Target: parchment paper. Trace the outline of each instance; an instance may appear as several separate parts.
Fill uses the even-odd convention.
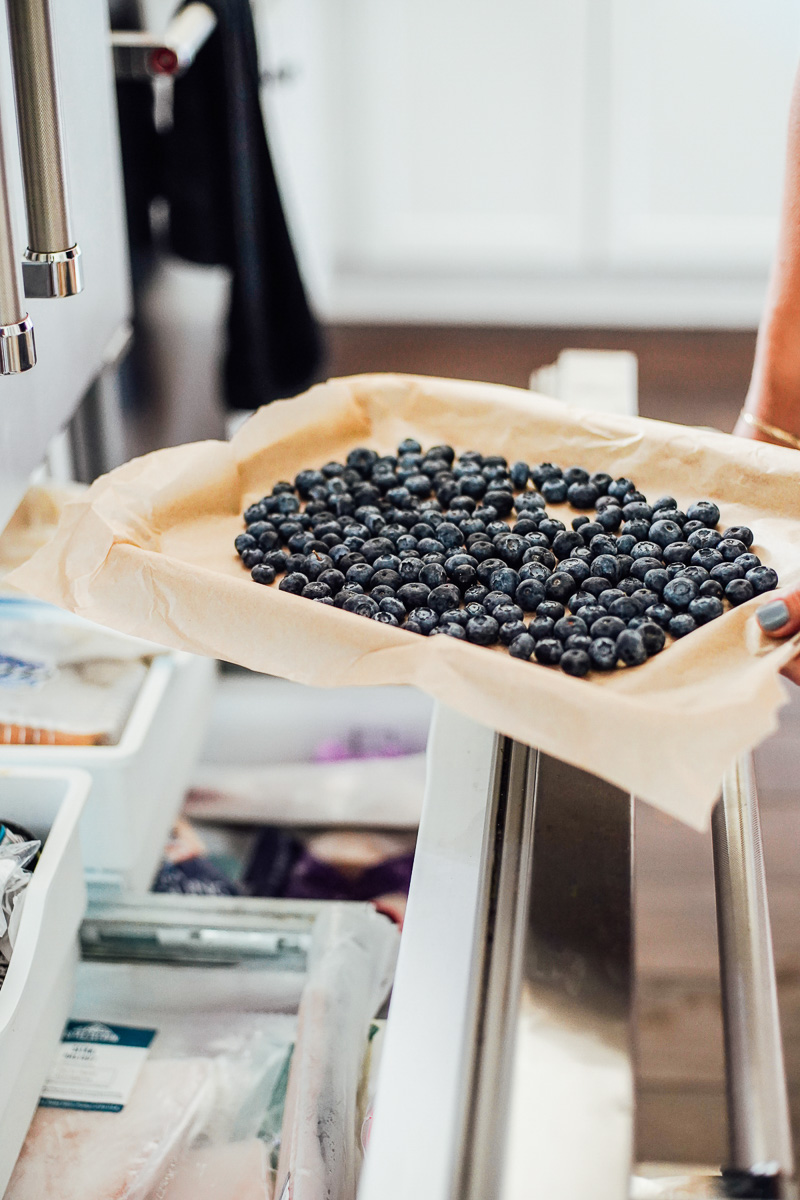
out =
[[[755,532],[754,552],[780,573],[782,586],[800,582],[800,455],[796,451],[666,423],[585,412],[514,388],[393,374],[334,380],[256,412],[229,443],[209,441],[154,452],[98,480],[83,497],[66,504],[55,538],[7,579],[22,589],[124,632],[317,686],[411,684],[491,727],[608,779],[697,827],[705,825],[728,763],[774,730],[785,693],[778,671],[800,648],[800,637],[779,644],[762,637],[753,616],[759,597],[673,644],[643,666],[583,679],[450,638],[428,639],[252,582],[232,548],[244,508],[279,480],[343,456],[358,443],[390,453],[405,436],[415,436],[425,447],[441,442],[536,463],[545,460],[628,476],[651,499],[670,493],[683,507],[700,498],[714,499],[721,509],[721,525],[748,524]],[[549,506],[567,525],[573,510]]]

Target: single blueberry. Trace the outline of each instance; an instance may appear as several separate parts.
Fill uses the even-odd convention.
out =
[[[722,562],[713,567],[710,573],[710,578],[714,581],[718,582],[723,588],[730,582],[735,579],[741,579],[745,577],[746,572],[742,567],[739,560],[732,562]]]
[[[279,589],[290,593],[299,595],[310,581],[307,576],[299,572],[294,572],[285,576],[281,581],[279,585]]]
[[[597,513],[596,522],[607,532],[613,532],[618,530],[623,521],[622,511],[617,505],[609,505]]]
[[[689,615],[693,617],[697,625],[703,625],[721,616],[724,611],[722,601],[712,596],[699,596],[690,603],[688,609]]]
[[[670,622],[674,616],[674,610],[668,605],[661,603],[647,609],[644,616],[665,629],[669,627]]]
[[[651,540],[663,548],[669,545],[683,540],[683,535],[681,527],[673,521],[658,519],[650,528],[649,535]]]
[[[482,584],[478,583],[468,588],[464,594],[464,601],[466,605],[477,604],[483,607],[485,598],[489,595],[489,589]]]
[[[423,583],[408,583],[403,585],[397,589],[397,596],[405,606],[408,611],[421,607],[426,606],[431,589]]]
[[[651,620],[646,620],[637,627],[637,631],[644,643],[648,656],[653,656],[664,649],[666,638],[664,630],[659,623]]]
[[[262,562],[254,565],[251,571],[251,576],[254,581],[260,584],[268,585],[274,582],[276,575],[275,569],[266,563]]]
[[[493,617],[488,615],[473,617],[468,620],[466,628],[467,639],[477,645],[488,646],[495,644],[498,640],[499,624]]]
[[[560,602],[555,600],[547,599],[540,604],[537,613],[538,616],[549,617],[556,621],[565,615],[565,606]]]
[[[516,571],[509,567],[502,567],[492,572],[489,582],[489,585],[492,591],[499,591],[504,593],[510,597],[514,597],[519,583],[519,577]]]
[[[712,596],[721,600],[725,594],[722,584],[716,579],[710,578],[699,584],[699,596]]]
[[[687,612],[680,612],[673,617],[669,624],[669,632],[676,638],[680,638],[685,636],[695,630],[697,626],[695,619]]]
[[[509,621],[499,625],[499,640],[503,645],[508,646],[518,637],[528,632],[523,621]],[[495,620],[498,616],[495,612]]]
[[[566,572],[571,575],[579,585],[591,576],[592,572],[590,565],[581,559],[575,558],[570,558],[560,563],[559,570]]]
[[[543,481],[540,486],[540,490],[543,497],[548,504],[557,504],[565,502],[567,498],[568,486],[563,478],[551,478]]]
[[[588,653],[592,666],[601,671],[608,671],[613,670],[617,663],[619,657],[615,640],[608,637],[600,637],[592,640]]]
[[[538,663],[545,665],[557,665],[560,661],[563,654],[563,645],[558,639],[544,639],[536,642],[534,653]]]
[[[777,587],[779,582],[777,573],[771,568],[764,566],[759,566],[753,568],[746,573],[746,578],[751,584],[756,595],[760,595],[770,591]]]
[[[668,581],[668,576],[666,571],[661,568],[652,568],[645,573],[643,581],[646,588],[659,594],[661,594]]]
[[[357,615],[372,618],[379,610],[378,604],[370,597],[365,595],[352,594],[344,601],[343,610]]]
[[[747,548],[743,541],[730,537],[726,537],[719,542],[716,549],[722,556],[725,561],[732,562],[747,553]]]
[[[734,579],[729,582],[724,590],[724,595],[733,606],[737,606],[748,601],[754,597],[755,591],[751,582],[746,579]]]
[[[542,485],[546,480],[555,479],[560,479],[562,476],[562,469],[551,463],[545,462],[537,465],[532,468],[530,473],[532,481],[537,488],[541,490]]]
[[[460,594],[458,588],[453,584],[444,584],[438,586],[430,591],[427,597],[426,605],[439,614],[451,609],[458,608],[460,601]],[[401,589],[399,596],[403,599],[402,592],[406,589]]]
[[[554,634],[559,640],[564,641],[571,636],[577,634],[586,635],[588,631],[587,625],[580,617],[574,616],[564,616],[555,623],[554,630]]]
[[[593,508],[600,494],[595,484],[588,482],[574,482],[569,485],[567,492],[567,499],[573,507],[581,509],[588,509]]]
[[[749,527],[741,526],[734,526],[725,530],[722,535],[723,539],[734,539],[743,543],[748,550],[752,545],[755,538],[753,532]]]
[[[516,602],[525,612],[535,612],[539,605],[545,598],[545,585],[540,579],[528,578],[521,581],[513,594]]]
[[[421,606],[412,610],[409,614],[409,619],[417,623],[420,627],[421,632],[426,636],[430,634],[432,630],[438,626],[439,616],[434,610],[427,606]]]
[[[572,594],[579,589],[574,578],[566,572],[556,571],[548,579],[545,584],[546,597],[564,604]],[[609,560],[613,563],[613,559]]]
[[[610,615],[607,615],[593,621],[590,628],[591,634],[593,638],[611,638],[616,639],[626,628],[625,622],[621,619]]]
[[[523,461],[517,461],[512,466],[510,470],[510,477],[515,489],[520,490],[526,487],[530,474],[530,469],[527,463]]]
[[[608,611],[611,616],[627,621],[645,611],[630,597],[624,596],[613,601],[609,606]]]
[[[692,580],[679,576],[668,583],[663,590],[662,595],[663,601],[668,604],[674,609],[681,611],[686,610],[697,595],[699,586]]]
[[[643,637],[639,631],[625,628],[618,636],[616,642],[616,647],[619,658],[626,666],[638,666],[645,662],[648,656]]]
[[[723,555],[716,549],[708,547],[694,551],[691,560],[691,564],[701,566],[710,572],[716,566],[723,562]]]
[[[704,525],[710,528],[714,528],[718,524],[720,517],[720,511],[716,504],[710,501],[702,500],[690,506],[687,511],[687,515],[690,520],[699,520]]]
[[[566,559],[570,557],[572,551],[584,545],[584,540],[580,533],[573,531],[563,531],[556,534],[552,544],[552,549],[558,559]]]
[[[535,643],[533,638],[527,633],[522,633],[511,642],[509,646],[509,654],[513,657],[527,661],[529,661],[535,649]]]
[[[552,639],[554,635],[554,629],[555,623],[553,619],[549,617],[542,617],[537,615],[537,617],[529,623],[528,630],[531,635],[535,640]]]
[[[523,611],[517,604],[505,603],[493,607],[491,614],[497,622],[500,625],[510,622],[522,621],[523,615]]]
[[[618,565],[615,557],[609,554],[602,554],[593,560],[592,565],[593,576],[599,576],[604,578],[613,583],[616,583],[618,578]]]

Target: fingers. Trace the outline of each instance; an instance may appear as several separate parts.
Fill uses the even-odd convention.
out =
[[[764,633],[771,637],[778,638],[784,638],[800,630],[800,588],[771,600],[759,608],[756,615],[759,624]]]

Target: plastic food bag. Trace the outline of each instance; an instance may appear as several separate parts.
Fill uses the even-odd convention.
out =
[[[388,994],[393,977],[400,934],[388,919],[369,909],[336,904],[323,911],[315,925],[309,961],[309,974],[302,998],[285,1108],[275,1196],[295,1200],[355,1200],[361,1156],[357,1101],[370,1021]]]
[[[31,877],[31,871],[26,869],[39,853],[41,842],[37,840],[25,841],[4,837],[5,827],[0,825],[0,987],[4,980],[11,957],[22,914],[25,892]]]

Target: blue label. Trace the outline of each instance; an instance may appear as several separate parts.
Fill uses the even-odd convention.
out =
[[[155,1038],[156,1030],[126,1026],[119,1026],[98,1022],[84,1022],[70,1019],[66,1025],[62,1038],[62,1042],[116,1045],[147,1049]]]

